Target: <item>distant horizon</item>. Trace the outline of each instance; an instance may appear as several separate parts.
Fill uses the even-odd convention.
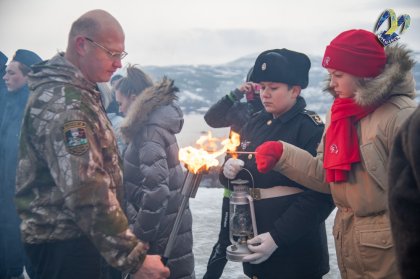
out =
[[[383,11],[393,8],[397,15],[409,14],[411,18],[411,25],[401,36],[400,42],[415,51],[420,51],[420,2],[416,0],[354,0],[345,2],[332,0],[300,0],[283,2],[275,0],[181,0],[128,0],[121,2],[106,0],[74,1],[54,0],[0,0],[0,17],[3,23],[0,27],[0,35],[2,39],[1,51],[11,58],[15,51],[22,48],[34,51],[45,60],[66,49],[67,38],[71,23],[88,10],[100,8],[108,11],[119,20],[126,34],[125,49],[129,54],[123,61],[124,66],[129,63],[145,66],[202,65],[218,65],[228,63],[242,57],[274,48],[286,48],[304,53],[310,56],[322,56],[325,48],[334,37],[347,29],[365,29],[373,32],[377,20]],[[385,22],[382,27],[387,28]]]
[[[210,63],[205,63],[183,64],[174,64],[156,65],[152,64],[148,65],[141,65],[141,67],[167,67],[188,66],[222,66],[228,64],[234,63],[234,62],[245,58],[254,56],[255,58],[260,54],[258,53],[251,53],[236,58],[232,58],[231,60],[219,63],[212,64]],[[413,53],[416,60],[416,62],[420,63],[420,48],[419,50],[415,50],[411,49]],[[308,58],[315,58],[322,59],[324,53],[320,54],[310,54],[304,53],[310,57]],[[125,69],[129,64],[133,65],[138,63],[124,63],[124,60],[123,62],[123,67],[118,71],[121,71]]]

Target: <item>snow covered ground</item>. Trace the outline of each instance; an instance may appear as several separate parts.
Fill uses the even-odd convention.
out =
[[[197,278],[202,278],[205,272],[207,262],[214,244],[216,242],[219,230],[220,220],[220,213],[223,191],[221,188],[204,188],[202,187],[198,189],[196,197],[190,200],[190,204],[193,215],[193,233],[194,237],[195,269]],[[335,214],[334,210],[327,220],[326,224],[327,228],[328,243],[330,256],[330,272],[322,278],[327,279],[333,279],[340,278],[339,270],[337,265],[333,238],[332,237],[332,231],[333,221]],[[243,274],[241,264],[234,262],[228,262],[223,274],[222,278],[227,279],[241,279],[248,278]]]

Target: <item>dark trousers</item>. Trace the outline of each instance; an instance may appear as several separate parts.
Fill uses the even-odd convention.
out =
[[[229,198],[223,196],[222,208],[222,212],[220,230],[218,240],[214,246],[207,265],[207,270],[203,278],[204,279],[217,279],[221,277],[224,268],[227,262],[226,255],[226,249],[231,243],[229,237]]]
[[[121,274],[119,277],[114,277],[110,274],[117,271],[105,263],[98,251],[89,239],[82,237],[76,239],[38,244],[25,244],[25,250],[31,262],[34,276],[30,279],[98,279],[121,278]]]

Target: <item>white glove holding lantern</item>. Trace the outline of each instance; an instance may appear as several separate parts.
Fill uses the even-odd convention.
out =
[[[234,179],[239,172],[243,168],[244,164],[244,161],[240,160],[241,159],[229,158],[224,165],[223,169],[223,173],[226,178],[230,179]]]
[[[249,262],[252,264],[258,264],[263,262],[269,258],[272,254],[278,247],[274,241],[270,233],[266,232],[255,237],[247,241],[248,248],[253,254],[244,257],[243,260],[245,262]]]

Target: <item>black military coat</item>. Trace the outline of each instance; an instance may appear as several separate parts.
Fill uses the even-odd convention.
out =
[[[304,192],[292,195],[254,201],[256,214],[258,233],[270,232],[278,248],[267,261],[257,265],[245,263],[243,268],[247,276],[261,278],[319,278],[329,271],[329,261],[326,235],[324,222],[335,206],[330,195],[318,193],[308,189],[276,171],[270,171],[264,175],[257,170],[254,155],[242,155],[238,157],[245,162],[245,167],[252,174],[256,188],[269,188],[275,186],[289,186],[301,188]],[[248,151],[253,151],[264,142],[281,140],[295,145],[315,155],[324,130],[324,125],[316,113],[306,110],[306,102],[302,97],[298,97],[297,103],[287,112],[276,119],[269,113],[262,111],[253,117],[243,128],[240,133],[241,137],[241,145],[239,150]],[[236,178],[250,180],[250,174],[246,171],[242,170]],[[228,180],[221,174],[221,182],[226,185]]]

